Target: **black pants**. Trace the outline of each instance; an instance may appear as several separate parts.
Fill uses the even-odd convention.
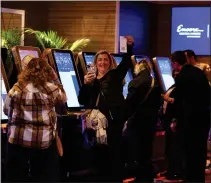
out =
[[[184,146],[185,150],[186,168],[186,181],[189,182],[205,182],[205,172],[207,153],[207,141],[209,129],[203,129],[199,127],[200,128],[190,128],[189,130],[185,131],[185,142]]]
[[[168,176],[172,176],[177,175],[182,176],[184,172],[184,151],[183,144],[184,140],[183,131],[172,132],[169,128],[166,132],[166,157],[168,165]]]
[[[156,119],[152,117],[151,119],[149,116],[145,116],[142,118],[138,116],[137,118],[134,118],[129,127],[131,130],[130,134],[128,138],[129,138],[129,159],[134,160],[135,158],[138,162],[138,167],[136,173],[136,178],[137,182],[153,182],[154,176],[155,176],[154,169],[151,162],[153,146],[153,142],[156,130]]]
[[[111,179],[110,181],[121,182],[123,181],[124,175],[124,166],[123,147],[123,139],[122,135],[123,123],[123,119],[122,122],[118,121],[113,121],[109,124],[107,133],[108,137],[108,144],[110,160],[110,165]]]
[[[36,149],[23,147],[21,146],[8,143],[7,146],[6,168],[6,181],[9,182],[28,182],[29,169],[30,167],[30,172],[32,180],[32,181],[37,182],[58,182],[59,172],[58,153],[56,147],[56,142],[54,141],[52,145],[49,148],[45,149]]]

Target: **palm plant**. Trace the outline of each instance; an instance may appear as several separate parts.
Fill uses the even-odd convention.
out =
[[[17,28],[9,28],[6,30],[2,30],[1,37],[1,47],[4,47],[8,49],[7,56],[6,64],[5,65],[5,69],[8,77],[9,77],[12,71],[13,65],[12,60],[12,56],[11,49],[13,46],[20,45],[21,42],[22,30]]]
[[[74,43],[70,44],[69,44],[67,39],[60,36],[56,32],[52,30],[46,31],[42,31],[34,30],[30,28],[26,28],[25,31],[26,33],[35,35],[36,38],[40,45],[41,45],[41,49],[43,50],[46,48],[50,48],[65,49],[69,49],[72,51],[81,51],[83,48],[87,46],[90,41],[90,39],[84,39],[76,40]]]

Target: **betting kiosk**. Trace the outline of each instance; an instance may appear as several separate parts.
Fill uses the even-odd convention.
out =
[[[157,77],[159,83],[162,89],[163,93],[165,93],[175,82],[173,77],[172,76],[172,69],[170,59],[167,57],[155,57],[154,59],[153,57],[153,62],[155,69],[155,73]],[[159,128],[157,128],[156,136],[154,140],[153,151],[153,162],[157,162],[155,163],[157,167],[158,168],[164,170],[166,165],[165,160],[165,130],[163,127],[162,121],[160,120],[159,119],[161,127]]]
[[[161,86],[164,93],[175,83],[174,78],[172,76],[172,69],[170,59],[167,57],[156,57],[152,59],[154,60],[153,61],[155,68],[155,70],[157,74],[158,78],[159,81]]]
[[[14,59],[10,51],[6,48],[1,48],[1,57],[5,70],[7,78],[9,85],[10,88],[12,88],[12,87],[17,81],[17,77],[18,73]]]
[[[6,74],[2,60],[1,58],[1,124],[3,124],[7,123],[8,118],[7,117],[4,113],[3,110],[4,103],[6,98],[7,94],[8,93],[10,88],[9,85]]]
[[[133,67],[129,69],[126,75],[125,79],[125,83],[123,89],[123,94],[126,99],[128,92],[128,87],[129,83],[133,78],[133,69],[135,65],[135,63],[132,59],[133,65]],[[122,60],[123,56],[124,55],[118,54],[111,54],[114,58],[117,63],[118,66]]]
[[[22,61],[24,57],[28,55],[32,55],[38,58],[42,57],[41,56],[41,52],[39,48],[30,46],[16,46],[12,48],[12,52],[15,62],[16,67],[18,71],[19,74],[22,69]]]
[[[6,135],[7,129],[6,131],[7,126],[8,118],[5,114],[4,115],[3,108],[7,94],[8,93],[10,88],[9,85],[5,71],[3,61],[2,63],[2,58],[1,61],[1,83],[0,81],[1,89],[1,101],[0,105],[1,109],[1,142],[1,147],[2,151],[1,155],[2,175],[2,181],[4,181],[5,177],[4,178],[5,172],[3,171],[5,171],[4,167],[6,151],[7,137],[7,133]]]
[[[83,106],[79,104],[78,99],[79,91],[81,86],[77,68],[72,52],[69,50],[55,49],[51,49],[48,56],[50,64],[55,66],[56,71],[66,93],[68,99],[66,104],[67,108],[67,115],[62,115],[62,141],[64,152],[62,159],[62,175],[63,179],[67,178],[66,174],[71,174],[71,172],[82,169],[84,162],[80,160],[87,156],[80,157],[84,152],[84,141],[83,132],[84,128],[83,123],[83,117],[86,112]]]
[[[94,58],[96,54],[95,52],[79,52],[78,55],[76,62],[76,63],[78,70],[79,75],[81,82],[82,85],[84,81],[84,76],[87,72],[87,65],[93,64]]]

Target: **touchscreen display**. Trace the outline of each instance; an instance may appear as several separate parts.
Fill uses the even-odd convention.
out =
[[[138,62],[144,59],[147,59],[148,61],[147,57],[141,56],[135,56],[136,60],[136,62]]]
[[[79,82],[77,78],[76,72],[73,63],[74,65],[71,54],[72,53],[54,51],[54,55],[55,61],[59,74],[60,79],[66,93],[68,100],[67,99],[67,104],[68,108],[75,107],[81,107],[81,106],[78,101],[79,87]]]
[[[169,59],[170,58],[165,57],[167,58],[162,58],[156,57],[157,64],[160,72],[161,77],[164,87],[164,91],[167,91],[175,82],[173,77],[172,76],[172,70],[171,63]]]
[[[2,76],[2,72],[1,75],[1,119],[4,120],[9,118],[4,114],[3,109],[4,104],[7,94],[7,93],[4,80]]]
[[[123,94],[126,99],[128,92],[128,87],[129,83],[133,78],[131,71],[132,70],[129,70],[126,75],[125,79],[125,83],[123,89]],[[122,56],[114,56],[113,54],[113,56],[117,63],[118,66],[122,60]]]
[[[95,54],[90,54],[84,53],[85,62],[87,62],[84,64],[88,65],[93,63],[94,61]]]
[[[37,51],[33,50],[19,50],[19,53],[21,60],[22,61],[24,57],[28,55],[32,55],[38,58],[39,58],[39,53]]]

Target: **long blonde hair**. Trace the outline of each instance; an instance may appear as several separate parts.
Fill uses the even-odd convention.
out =
[[[32,83],[34,86],[35,87],[42,86],[46,84],[46,82],[51,82],[52,80],[52,74],[53,76],[52,70],[49,64],[44,60],[40,58],[32,58],[28,64],[27,65],[25,69],[19,74],[18,78],[18,82],[22,85],[24,85],[28,83]]]
[[[148,63],[150,62],[146,60],[148,59],[143,59],[141,60],[135,65],[134,72],[135,75],[138,75],[142,70],[147,69],[148,72],[152,75],[153,68],[152,67],[151,63]]]

